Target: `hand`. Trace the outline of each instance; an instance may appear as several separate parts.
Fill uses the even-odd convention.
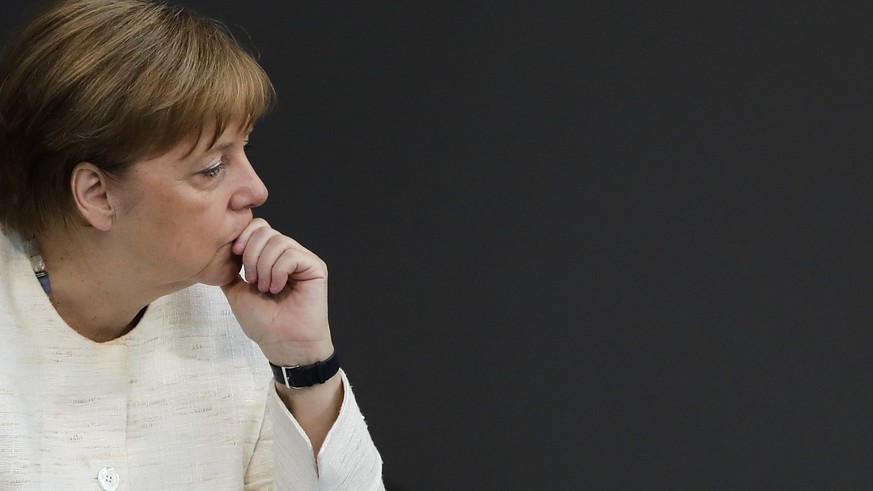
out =
[[[327,266],[313,253],[294,240],[276,231],[264,219],[254,219],[233,243],[232,252],[242,257],[246,281],[239,277],[222,288],[238,321],[246,335],[256,342],[269,360],[276,365],[310,364],[327,358],[333,351],[328,322],[327,293]]]

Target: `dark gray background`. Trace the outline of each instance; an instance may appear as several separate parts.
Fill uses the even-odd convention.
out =
[[[389,490],[520,489],[861,489],[873,484],[871,285],[871,106],[873,5],[869,2],[581,2],[188,0],[181,2],[228,23],[246,45],[255,46],[279,93],[279,106],[256,129],[251,156],[272,193],[261,215],[321,255],[331,267],[331,319],[334,338],[383,457]],[[31,7],[4,0],[0,27],[7,33]]]

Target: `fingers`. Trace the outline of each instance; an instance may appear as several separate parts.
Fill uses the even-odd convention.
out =
[[[314,254],[292,240],[297,247],[287,248],[274,264],[271,270],[271,276],[270,289],[271,293],[277,293],[283,289],[289,280],[300,281],[327,279],[327,265]]]
[[[269,292],[274,294],[280,292],[290,280],[301,281],[323,278],[327,277],[326,265],[314,254],[292,239],[271,228],[265,221],[259,223],[248,226],[233,245],[235,253],[240,246],[246,281],[251,284],[257,282],[257,289],[263,293]]]
[[[268,250],[267,246],[271,239],[280,234],[269,226],[259,227],[252,232],[246,242],[245,248],[242,254],[242,259],[245,270],[246,282],[253,283],[260,280],[262,276],[266,276],[266,272],[261,263],[261,257],[264,256],[265,261],[274,260],[280,255],[282,251],[276,251],[276,244],[273,244]]]
[[[232,249],[233,253],[239,255],[243,255],[249,240],[258,229],[266,227],[269,228],[269,224],[263,219],[259,218],[254,218],[245,228],[235,240]]]

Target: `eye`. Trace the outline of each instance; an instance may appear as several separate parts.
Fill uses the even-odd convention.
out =
[[[205,169],[200,172],[203,175],[210,178],[213,178],[219,175],[225,168],[227,164],[223,159],[223,158],[218,160]]]

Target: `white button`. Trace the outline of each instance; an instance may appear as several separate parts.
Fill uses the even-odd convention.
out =
[[[98,474],[98,482],[101,488],[105,491],[115,491],[118,489],[120,482],[120,477],[113,467],[103,467]]]

